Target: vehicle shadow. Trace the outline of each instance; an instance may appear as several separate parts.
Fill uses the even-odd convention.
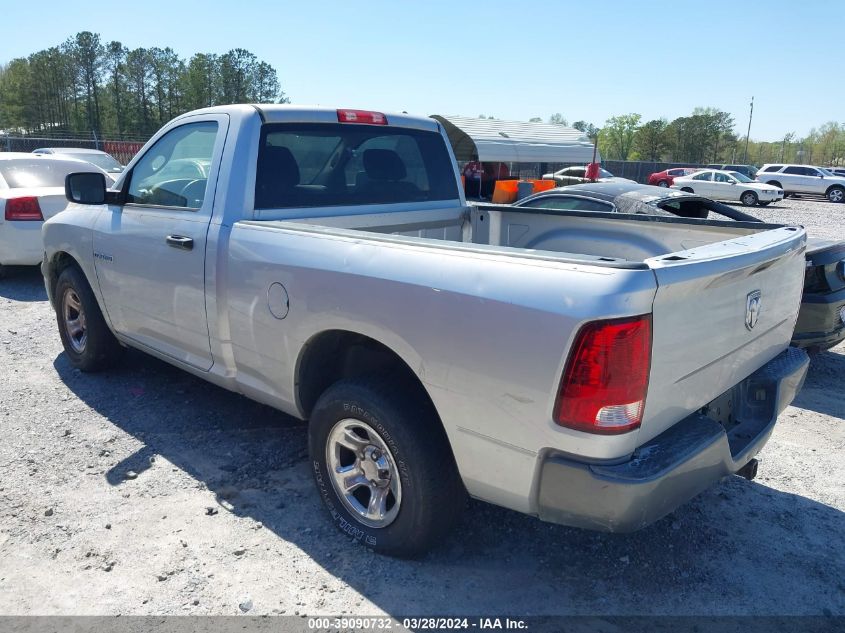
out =
[[[807,376],[804,385],[792,404],[799,408],[811,410],[845,420],[845,390],[842,386],[842,380],[845,375],[845,344],[841,344],[831,350],[811,356],[811,360]]]
[[[28,302],[37,301],[47,301],[47,296],[42,275],[39,266],[4,266],[0,280],[0,296],[16,301]]]
[[[53,366],[69,389],[92,409],[144,444],[135,454],[112,465],[105,475],[111,484],[119,484],[130,470],[140,473],[159,455],[217,495],[220,513],[227,511],[259,521],[281,540],[291,542],[330,573],[391,615],[544,615],[554,614],[609,615],[644,614],[769,614],[845,612],[845,552],[830,536],[845,533],[845,514],[823,504],[733,476],[646,530],[627,535],[603,534],[542,523],[534,518],[473,501],[455,532],[421,561],[405,561],[379,557],[339,533],[328,521],[309,474],[305,423],[216,387],[146,355],[129,350],[120,368],[107,375],[83,374],[71,368],[64,354],[57,356]],[[266,580],[284,587],[291,579],[279,577]]]

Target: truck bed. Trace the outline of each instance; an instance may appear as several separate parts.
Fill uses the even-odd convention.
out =
[[[605,213],[511,207],[507,205],[474,205],[464,209],[441,209],[285,219],[286,223],[300,224],[301,228],[361,231],[394,238],[413,238],[410,244],[419,240],[447,242],[450,247],[459,248],[472,245],[514,256],[547,258],[565,261],[580,261],[602,266],[647,268],[646,260],[672,256],[667,262],[694,257],[698,249],[727,241],[776,230],[787,236],[798,229],[773,224],[633,215],[609,215]],[[691,251],[680,256],[680,251]]]

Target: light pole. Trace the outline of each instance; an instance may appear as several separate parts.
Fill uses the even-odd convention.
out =
[[[750,106],[750,110],[748,126],[746,138],[744,154],[744,158],[743,162],[747,164],[748,152],[748,146],[750,134],[751,124],[753,116],[753,106],[754,98],[752,95]]]

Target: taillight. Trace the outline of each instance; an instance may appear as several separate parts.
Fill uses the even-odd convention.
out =
[[[387,125],[387,117],[382,113],[372,111],[341,109],[337,109],[338,122],[345,123],[357,123],[368,124]]]
[[[612,434],[627,432],[640,426],[644,408],[650,368],[652,335],[650,314],[636,317],[592,322],[582,327],[576,338],[563,375],[554,413],[555,421],[562,426],[593,433]]]
[[[44,220],[37,197],[27,197],[11,198],[6,201],[5,212],[5,220],[10,221],[39,221]]]

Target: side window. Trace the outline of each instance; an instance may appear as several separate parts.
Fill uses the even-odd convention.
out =
[[[692,176],[692,179],[698,181],[710,181],[712,176],[712,172],[702,172]]]
[[[784,173],[796,175],[818,175],[815,170],[812,170],[808,168],[799,166],[790,166],[785,169]]]
[[[729,183],[733,181],[732,180],[731,178],[725,174],[720,173],[716,173],[715,172],[714,177],[715,182],[725,183]]]
[[[532,208],[589,211],[613,212],[614,208],[612,204],[606,202],[584,198],[557,196],[549,196],[527,201],[523,206]]]
[[[781,165],[771,165],[766,167],[763,171],[770,172],[775,172],[780,170],[783,166]]]
[[[206,194],[208,173],[211,163],[218,126],[217,122],[199,122],[183,125],[168,132],[152,146],[133,168],[127,194],[127,203],[197,209],[202,206]]]

